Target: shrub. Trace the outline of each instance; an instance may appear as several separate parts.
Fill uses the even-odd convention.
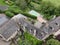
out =
[[[36,10],[36,11],[40,11],[40,5],[36,3],[32,2],[30,4],[30,8]]]
[[[10,17],[10,18],[14,16],[14,14],[12,12],[8,11],[5,12],[6,16]]]
[[[10,6],[8,10],[16,15],[17,14],[21,12],[23,12],[16,6],[11,6],[11,8]]]
[[[54,15],[44,14],[44,18],[48,20],[52,19]]]
[[[43,0],[31,0],[34,2],[40,4],[40,2]]]

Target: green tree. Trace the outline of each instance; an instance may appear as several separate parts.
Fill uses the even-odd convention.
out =
[[[44,14],[54,15],[55,7],[51,2],[42,2],[40,7],[40,11]]]
[[[40,5],[34,2],[31,2],[30,4],[30,8],[36,10],[36,11],[40,11]]]
[[[25,0],[16,0],[16,5],[19,6],[23,11],[27,6],[27,4]]]
[[[55,14],[56,16],[60,16],[60,5],[59,7],[55,9]]]
[[[40,7],[40,13],[42,13],[46,19],[51,20],[49,19],[53,18],[54,14],[55,16],[55,11],[56,7],[54,6],[55,5],[50,2],[46,2],[42,1]]]
[[[60,42],[58,40],[54,39],[51,39],[47,41],[47,45],[60,45]]]

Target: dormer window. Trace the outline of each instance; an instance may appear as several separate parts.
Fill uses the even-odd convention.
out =
[[[24,19],[25,19],[25,18],[24,17]]]
[[[58,22],[57,24],[56,22],[55,25],[59,26]]]
[[[54,30],[54,28],[50,26],[49,29]]]
[[[42,24],[45,24],[45,22],[42,22]]]
[[[49,27],[49,29],[52,29],[52,27]]]

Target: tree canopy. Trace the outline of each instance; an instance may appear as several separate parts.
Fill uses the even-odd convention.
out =
[[[54,39],[51,39],[47,41],[47,45],[60,45],[60,42],[58,40]]]

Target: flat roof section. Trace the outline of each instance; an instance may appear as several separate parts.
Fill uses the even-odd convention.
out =
[[[37,17],[38,16],[44,17],[43,16],[34,10],[30,10],[32,11],[29,11],[29,15],[30,14]]]

